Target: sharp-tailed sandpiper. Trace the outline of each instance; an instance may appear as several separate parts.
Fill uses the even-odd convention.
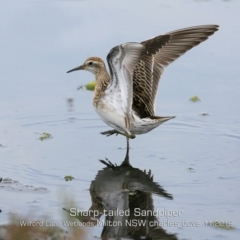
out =
[[[119,45],[113,48],[107,56],[107,60],[110,72],[109,75],[103,60],[98,57],[90,57],[80,66],[69,71],[67,73],[78,70],[85,70],[89,71],[95,75],[96,85],[93,100],[93,105],[96,111],[107,125],[111,126],[114,130],[103,132],[101,133],[108,136],[115,134],[121,134],[127,137],[127,146],[129,149],[129,138],[135,138],[135,134],[144,134],[154,129],[164,122],[174,118],[174,116],[161,117],[155,115],[155,103],[156,95],[160,78],[165,68],[171,63],[190,49],[204,41],[218,29],[219,25],[202,25],[173,31],[147,40],[140,43],[132,42]]]

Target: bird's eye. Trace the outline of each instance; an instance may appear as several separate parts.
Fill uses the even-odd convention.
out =
[[[94,62],[89,62],[88,65],[92,65],[93,63]]]

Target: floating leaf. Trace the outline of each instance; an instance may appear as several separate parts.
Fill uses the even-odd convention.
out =
[[[69,175],[68,175],[64,177],[65,181],[71,181],[75,178],[73,176]]]
[[[90,82],[85,85],[86,89],[90,91],[94,91],[95,89],[96,82],[94,81],[92,82]]]
[[[194,102],[202,101],[201,100],[198,96],[194,96],[190,98],[189,101]]]
[[[52,138],[52,135],[46,132],[43,132],[41,136],[38,138],[42,141],[46,139]]]

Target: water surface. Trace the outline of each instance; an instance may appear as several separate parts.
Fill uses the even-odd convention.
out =
[[[93,76],[88,72],[65,73],[70,69],[79,65],[88,57],[95,55],[104,59],[111,48],[121,43],[132,41],[142,41],[156,35],[184,27],[206,24],[220,24],[220,30],[207,41],[193,49],[168,67],[162,77],[157,98],[156,113],[163,116],[178,116],[146,135],[139,136],[131,142],[130,160],[133,166],[142,170],[151,168],[155,180],[174,196],[172,201],[154,196],[155,208],[182,211],[181,215],[173,219],[182,226],[165,226],[166,231],[177,234],[180,239],[238,239],[240,223],[239,214],[240,197],[239,193],[240,157],[240,114],[239,110],[240,94],[239,53],[240,3],[236,1],[202,1],[184,0],[172,2],[166,1],[91,1],[79,1],[19,2],[15,1],[0,3],[1,54],[0,59],[1,68],[0,109],[0,177],[18,181],[7,187],[2,181],[0,191],[0,224],[7,223],[10,211],[25,215],[30,211],[37,215],[47,214],[58,220],[61,216],[61,209],[65,204],[63,195],[68,195],[74,199],[74,203],[86,210],[90,207],[91,201],[89,188],[97,173],[103,166],[98,160],[107,157],[113,162],[120,164],[125,155],[125,139],[120,136],[104,137],[98,133],[109,129],[99,118],[92,108],[92,92],[77,90],[78,86],[93,80]],[[206,221],[223,221],[232,222],[237,229],[229,231],[206,226]],[[54,138],[40,142],[39,137],[44,132],[50,133]],[[201,101],[193,104],[187,100],[194,95],[200,96]],[[200,226],[184,226],[183,221],[193,223],[199,220]],[[76,179],[66,182],[63,178],[67,175],[72,175]],[[101,228],[96,227],[92,234],[100,236]],[[73,99],[72,107],[67,102],[68,98]],[[209,116],[201,116],[202,112],[207,112]]]

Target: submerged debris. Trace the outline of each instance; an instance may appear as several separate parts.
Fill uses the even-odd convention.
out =
[[[73,107],[73,105],[74,99],[72,98],[68,98],[66,99],[68,108],[69,111],[72,111]]]
[[[237,228],[235,227],[234,227],[231,221],[210,221],[206,224],[209,226],[221,229],[228,230],[234,230]]]
[[[38,138],[42,141],[46,139],[52,138],[52,135],[46,132],[43,132],[41,136]]]
[[[17,180],[13,180],[9,178],[0,178],[0,187],[1,189],[5,189],[15,191],[33,192],[44,193],[48,192],[47,188],[43,187],[36,187],[29,185],[25,185],[20,182]]]
[[[198,96],[194,96],[190,98],[189,101],[194,102],[202,101],[201,100]]]
[[[11,240],[15,239],[30,240],[60,240],[71,240],[88,239],[87,234],[84,228],[67,219],[60,221],[53,221],[50,217],[46,216],[46,217],[36,221],[34,216],[25,216],[14,214],[10,214],[10,224],[0,225],[0,240]],[[78,225],[80,227],[74,227]]]
[[[189,167],[188,170],[190,172],[195,172],[196,171],[195,168],[191,167]]]
[[[199,115],[204,116],[209,116],[209,113],[205,112],[203,112]]]

